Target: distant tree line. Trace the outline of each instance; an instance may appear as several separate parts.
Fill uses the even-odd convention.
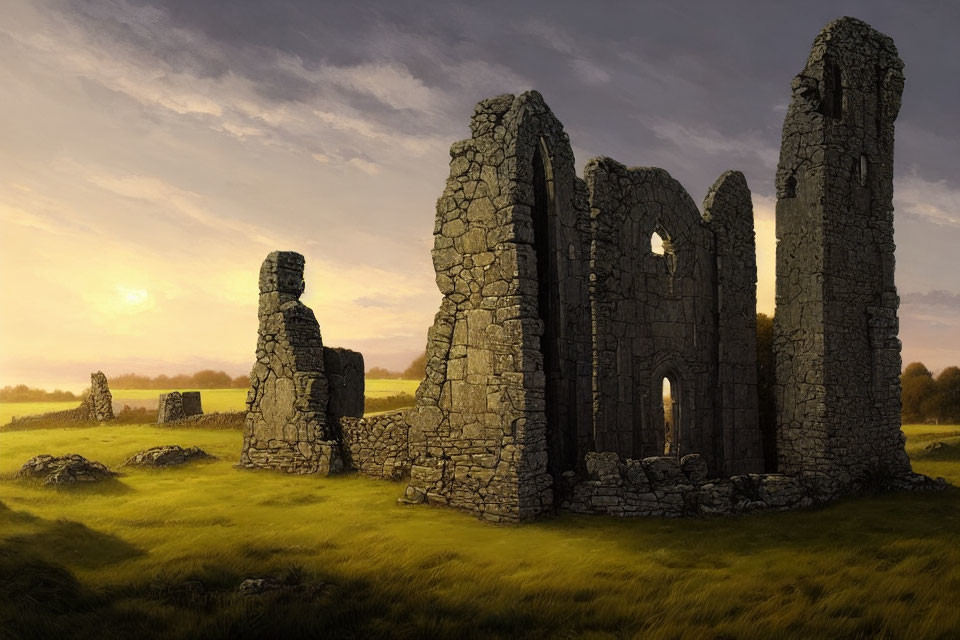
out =
[[[6,386],[0,389],[0,402],[49,402],[72,401],[79,400],[79,397],[70,391],[65,391],[57,390],[50,392],[41,389],[33,388],[22,384],[14,386]]]
[[[411,364],[402,372],[396,372],[388,370],[382,367],[373,367],[366,372],[365,377],[373,379],[399,379],[420,380],[425,377],[426,351],[422,355],[415,358]]]
[[[919,362],[908,364],[901,375],[902,395],[902,411],[903,421],[909,423],[921,422],[954,423],[960,422],[960,369],[956,366],[946,367],[935,377],[925,365]]]
[[[109,384],[112,389],[204,389],[245,388],[250,386],[249,374],[233,377],[223,371],[216,371],[207,369],[191,374],[183,374],[171,376],[163,375],[152,377],[130,373],[109,377]]]

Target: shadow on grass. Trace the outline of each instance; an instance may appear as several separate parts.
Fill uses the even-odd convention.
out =
[[[942,493],[895,494],[846,500],[815,510],[724,518],[671,520],[622,520],[566,514],[522,527],[557,533],[560,538],[617,545],[658,565],[656,571],[635,568],[625,555],[623,564],[606,564],[584,580],[522,583],[504,576],[477,576],[468,551],[439,550],[409,563],[385,564],[376,576],[359,577],[347,566],[333,562],[312,573],[288,564],[291,556],[315,549],[249,544],[231,556],[206,556],[195,564],[166,569],[135,584],[122,584],[90,592],[66,568],[80,565],[71,557],[88,555],[87,564],[122,561],[139,551],[122,541],[69,523],[45,521],[0,507],[0,521],[16,517],[19,524],[36,523],[37,533],[19,543],[0,546],[0,586],[8,573],[20,571],[30,579],[14,583],[29,595],[0,606],[0,616],[37,637],[68,637],[213,638],[325,637],[400,638],[572,637],[590,632],[621,638],[646,633],[670,638],[670,619],[643,618],[629,609],[603,608],[607,585],[636,585],[629,602],[648,611],[678,612],[667,596],[684,586],[683,579],[715,580],[709,572],[724,569],[750,555],[777,556],[788,568],[813,556],[849,560],[876,578],[903,562],[901,569],[922,573],[951,565],[953,556],[938,555],[960,543],[960,491],[953,487]],[[813,614],[850,577],[841,570],[828,582],[798,568],[794,577],[760,596],[781,598]],[[728,637],[758,636],[755,615],[740,601],[727,615],[706,612],[682,621],[691,635],[726,637],[722,634],[705,635],[712,624],[737,622],[740,632]],[[882,621],[839,604],[835,615],[845,619],[843,637],[874,637],[882,631]],[[834,621],[812,615],[767,631],[780,637],[818,637]],[[246,577],[277,577],[284,587],[256,596],[241,596],[237,587]],[[448,595],[461,581],[483,580],[484,586],[467,598]],[[476,524],[484,538],[494,534],[509,543],[516,528]],[[78,538],[74,550],[60,536]],[[741,566],[733,572],[754,571],[754,565]],[[909,585],[911,591],[935,574]],[[92,546],[107,546],[110,551],[94,552]],[[542,570],[544,558],[530,560]]]

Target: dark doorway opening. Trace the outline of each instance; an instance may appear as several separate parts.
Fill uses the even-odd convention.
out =
[[[534,199],[532,214],[537,270],[538,294],[538,312],[543,325],[540,347],[542,353],[545,379],[545,397],[546,433],[548,449],[548,468],[555,481],[555,498],[560,499],[560,474],[576,467],[576,413],[573,396],[563,374],[562,347],[562,321],[558,261],[559,253],[557,248],[558,228],[552,170],[545,142],[541,139],[535,150],[532,171]]]

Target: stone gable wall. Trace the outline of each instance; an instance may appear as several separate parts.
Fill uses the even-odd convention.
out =
[[[714,441],[714,420],[716,376],[716,300],[713,238],[688,193],[665,170],[653,168],[628,168],[608,158],[590,160],[585,171],[590,198],[593,235],[591,254],[591,297],[593,317],[596,450],[617,452],[624,456],[642,458],[664,454],[663,376],[670,376],[674,398],[679,397],[678,416],[674,417],[678,430],[674,453],[702,453],[712,468],[718,464]],[[655,231],[664,239],[664,255],[651,252],[651,237]]]
[[[450,177],[437,206],[433,260],[443,301],[428,336],[426,376],[417,393],[417,408],[410,413],[410,438],[415,457],[411,471],[410,494],[434,502],[474,511],[493,521],[514,521],[532,517],[554,506],[552,484],[564,467],[576,466],[580,448],[590,437],[589,317],[587,291],[587,222],[584,185],[576,176],[568,137],[536,91],[517,96],[505,95],[479,102],[471,122],[472,137],[451,146]]]

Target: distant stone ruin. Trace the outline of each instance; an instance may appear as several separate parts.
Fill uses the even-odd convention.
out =
[[[98,371],[91,374],[91,386],[83,393],[81,404],[73,409],[15,418],[6,427],[10,429],[17,429],[28,428],[34,424],[47,423],[54,424],[103,423],[114,419],[112,397],[106,376],[102,372]]]
[[[413,409],[363,418],[323,418],[324,379],[317,321],[300,302],[303,260],[298,254],[271,254],[261,273],[261,333],[244,456],[258,446],[291,469],[328,471],[332,463],[311,463],[340,447],[348,467],[391,480],[410,473],[402,503],[426,502],[469,510],[492,522],[521,522],[556,508],[621,516],[683,516],[801,508],[872,489],[943,487],[945,483],[912,473],[900,429],[900,366],[892,230],[892,132],[903,84],[902,65],[891,40],[858,20],[844,17],[827,25],[817,38],[805,70],[794,80],[778,172],[776,333],[779,469],[764,469],[758,412],[756,333],[756,257],[751,196],[743,174],[728,170],[708,191],[701,214],[684,188],[663,169],[625,166],[608,158],[593,159],[579,179],[567,135],[538,92],[493,97],[478,104],[470,124],[472,136],[451,146],[450,175],[437,205],[433,259],[442,302],[428,335],[426,371]],[[302,383],[281,382],[275,353],[299,353],[305,364],[284,368],[282,376]],[[292,426],[293,406],[309,409],[316,436]],[[295,347],[280,338],[286,323],[303,337]],[[313,405],[294,393],[301,388],[314,388]]]
[[[196,391],[192,392],[184,392],[175,391],[159,395],[157,424],[162,424],[180,421],[186,418],[203,414],[201,403],[201,393]]]
[[[361,417],[363,412],[363,355],[344,349],[328,349],[323,346],[319,325],[312,310],[298,300],[304,291],[304,257],[298,253],[277,251],[268,255],[260,270],[259,325],[256,355],[257,361],[252,370],[240,467],[273,469],[293,473],[338,474],[344,467],[344,456],[341,448],[339,420],[344,416]]]

